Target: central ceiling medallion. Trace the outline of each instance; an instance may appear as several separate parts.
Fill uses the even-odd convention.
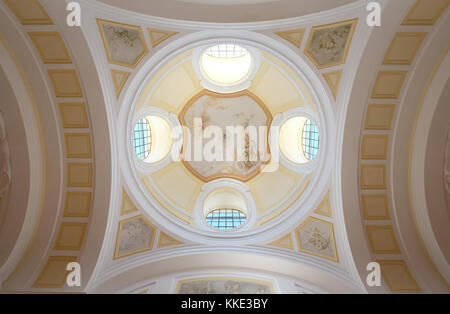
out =
[[[248,90],[230,94],[221,94],[204,90],[189,101],[180,114],[179,118],[184,129],[183,160],[184,165],[196,176],[206,182],[220,178],[231,178],[240,180],[245,182],[258,174],[264,164],[268,162],[268,134],[272,119],[270,112],[262,101]]]

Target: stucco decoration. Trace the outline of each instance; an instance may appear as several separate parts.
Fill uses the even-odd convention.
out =
[[[450,129],[449,131],[447,141],[446,151],[445,156],[444,178],[444,183],[448,194],[449,193],[450,195]]]
[[[0,196],[2,196],[8,189],[11,183],[11,174],[10,153],[7,139],[6,126],[3,117],[2,113],[0,111]]]
[[[333,24],[315,27],[312,29],[305,52],[312,60],[318,68],[325,68],[345,63],[346,58],[356,24],[356,20],[349,21]]]
[[[232,127],[241,126],[245,129],[249,126],[254,126],[258,132],[260,126],[265,126],[267,131],[271,121],[271,115],[260,99],[254,95],[247,91],[231,94],[218,94],[205,90],[193,98],[186,106],[179,116],[182,124],[190,129],[192,137],[191,144],[185,147],[191,147],[189,154],[185,148],[186,157],[184,162],[188,169],[198,177],[204,181],[208,181],[219,178],[228,177],[243,180],[247,180],[258,173],[267,156],[267,133],[259,133],[256,141],[252,141],[252,137],[247,135],[245,139],[245,148],[242,156],[237,156],[238,153],[235,135],[234,138],[227,138],[227,127]],[[193,160],[195,156],[194,145],[194,119],[200,119],[203,133],[210,126],[217,126],[222,129],[223,137],[223,160],[206,161],[204,157],[202,161]],[[226,143],[234,140],[235,146],[235,155],[233,161],[226,161]],[[213,140],[204,138],[203,142],[202,151],[207,149],[207,145]],[[264,143],[264,149],[258,142],[262,140]],[[251,159],[252,154],[257,158]]]
[[[177,293],[182,294],[268,294],[272,293],[272,289],[270,283],[263,283],[230,279],[203,279],[201,280],[187,280],[179,283]]]
[[[117,258],[126,256],[148,250],[152,249],[155,229],[143,216],[137,216],[120,222],[119,227],[119,231],[115,257]]]
[[[102,36],[109,61],[111,63],[129,67],[135,67],[146,54],[147,54],[148,50],[142,31],[139,27],[131,25],[121,24],[102,20],[98,20],[99,25]]]
[[[296,230],[300,251],[336,261],[337,261],[337,256],[334,232],[332,223],[311,217],[310,217]]]

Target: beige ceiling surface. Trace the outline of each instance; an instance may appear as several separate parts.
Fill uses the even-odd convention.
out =
[[[132,1],[114,0],[98,0],[113,6],[149,15],[175,19],[197,21],[226,23],[231,22],[247,22],[271,20],[295,17],[301,16],[335,8],[356,1],[354,0],[323,0],[319,1],[303,0],[291,0],[261,1],[257,4],[256,1],[247,0],[238,1],[242,4],[229,5],[225,4],[230,1],[209,1],[212,4],[206,4],[208,1],[193,1],[189,2],[185,1],[169,0],[136,0]],[[223,2],[225,5],[218,4]]]

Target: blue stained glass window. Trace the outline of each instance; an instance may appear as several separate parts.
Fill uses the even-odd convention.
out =
[[[149,156],[151,148],[151,140],[152,142],[150,126],[148,121],[145,118],[138,121],[135,126],[134,133],[134,143],[135,151],[139,159],[144,160]]]
[[[313,160],[317,154],[319,149],[320,140],[320,136],[318,128],[314,121],[308,119],[305,124],[302,133],[302,145],[305,156],[308,160]]]
[[[217,209],[209,213],[206,218],[207,223],[214,228],[221,230],[228,230],[236,228],[242,225],[246,220],[245,214],[238,210],[232,209]]]

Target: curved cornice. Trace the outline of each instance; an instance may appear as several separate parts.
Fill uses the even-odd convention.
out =
[[[277,20],[257,22],[235,23],[219,23],[199,22],[183,20],[178,20],[146,15],[131,11],[126,10],[112,6],[97,1],[85,0],[79,0],[80,4],[87,9],[97,12],[102,12],[105,17],[109,16],[112,20],[130,19],[134,20],[134,23],[153,24],[159,27],[186,30],[197,30],[208,29],[213,30],[217,29],[236,30],[257,30],[284,29],[301,25],[317,24],[323,22],[323,24],[327,24],[331,21],[348,19],[348,17],[354,17],[354,13],[360,11],[366,11],[366,7],[369,1],[367,0],[358,1],[337,8],[300,17]],[[381,0],[381,4],[390,0]]]
[[[270,271],[276,273],[307,281],[323,288],[338,292],[361,293],[361,287],[353,281],[347,272],[340,267],[331,267],[332,262],[317,259],[306,254],[301,255],[291,252],[256,246],[239,247],[233,246],[223,246],[219,247],[196,245],[179,248],[167,249],[155,254],[149,254],[145,256],[133,256],[127,261],[121,261],[112,269],[102,274],[89,288],[87,292],[92,293],[105,291],[112,292],[110,287],[116,287],[120,281],[119,286],[125,287],[131,283],[135,283],[134,278],[137,274],[146,273],[149,278],[153,277],[171,273],[188,265],[197,265],[191,268],[196,269],[210,267],[221,267],[225,262],[227,268],[232,267]],[[246,260],[257,260],[259,264],[251,263],[246,265]],[[198,262],[187,262],[193,259]]]

